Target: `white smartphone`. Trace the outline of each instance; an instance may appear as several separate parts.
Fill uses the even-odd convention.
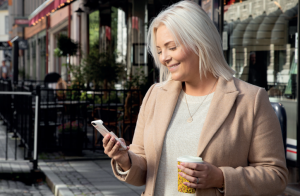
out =
[[[95,120],[97,121],[92,121],[91,123],[102,135],[104,137],[108,134],[109,134],[117,140],[115,141],[117,141],[121,144],[121,148],[118,149],[121,150],[127,150],[127,148],[126,144],[123,143],[113,132],[109,132],[103,125],[103,121],[101,120]]]

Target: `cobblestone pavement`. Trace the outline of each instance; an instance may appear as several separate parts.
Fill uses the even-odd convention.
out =
[[[31,163],[28,161],[0,161],[0,173],[26,173],[30,173],[30,171],[32,167],[32,163]],[[0,175],[1,177],[1,174]]]
[[[32,196],[50,196],[54,195],[51,191],[47,184],[44,182],[39,183],[34,185],[27,185],[24,183],[20,181],[14,180],[14,181],[1,178],[5,175],[15,173],[16,176],[22,174],[30,173],[30,170],[32,167],[31,163],[27,161],[19,162],[21,161],[0,161],[0,196],[25,196],[29,195]]]
[[[53,183],[59,185],[59,180],[65,185],[69,192],[69,195],[76,195],[74,196],[85,195],[104,196],[108,195],[137,196],[141,194],[144,190],[144,186],[140,187],[136,187],[120,181],[116,179],[113,175],[109,160],[101,160],[97,161],[80,161],[58,162],[45,162],[41,164],[41,169],[45,172],[46,176],[49,170],[60,179]]]
[[[45,162],[41,162],[40,165],[41,169],[44,170],[46,175],[51,171],[56,178],[52,178],[52,182],[56,187],[66,189],[59,195],[64,196],[111,196],[115,195],[124,196],[139,196],[144,190],[144,186],[140,187],[133,186],[123,182],[118,181],[114,176],[110,164],[110,160],[95,160],[93,161],[77,161]],[[0,196],[50,196],[54,195],[51,191],[48,185],[44,182],[30,186],[18,181],[4,180],[0,179]],[[29,163],[7,162],[0,162],[1,169],[0,176],[1,179],[1,173],[16,172],[22,172],[27,173],[30,169]],[[294,195],[284,193],[277,196],[292,196]]]
[[[60,180],[64,183],[73,194],[74,195],[102,195],[100,190],[93,186],[83,175],[78,172],[71,166],[69,162],[49,162],[45,164],[51,169],[54,174],[58,176]]]
[[[42,183],[35,185],[30,186],[23,183],[19,181],[1,180],[0,181],[0,196],[52,196],[54,195],[46,183]]]
[[[99,150],[99,149],[94,151],[90,150],[82,150],[82,152],[80,156],[74,156],[76,155],[71,156],[67,156],[63,154],[65,153],[59,151],[57,152],[43,152],[39,153],[39,160],[50,161],[60,161],[74,159],[78,160],[83,159],[81,160],[92,159],[98,159],[107,158],[107,155],[105,155],[103,150]]]
[[[122,196],[138,196],[144,191],[145,187],[137,187],[120,181],[116,179],[112,172],[110,164],[110,160],[98,160],[96,161],[80,161],[58,162],[50,162],[44,163],[48,168],[48,169],[52,170],[67,187],[72,195],[79,196],[85,195],[104,196],[111,196],[115,195]],[[284,193],[277,196],[294,196],[290,194]]]

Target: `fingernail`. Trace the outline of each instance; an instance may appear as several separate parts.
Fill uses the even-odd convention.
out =
[[[179,172],[179,175],[182,176],[182,172]]]
[[[179,164],[183,166],[184,166],[184,163]]]
[[[181,166],[179,165],[176,166],[180,169],[181,169]]]
[[[187,185],[187,182],[183,182],[184,185]]]
[[[115,144],[120,145],[120,143],[118,142]]]

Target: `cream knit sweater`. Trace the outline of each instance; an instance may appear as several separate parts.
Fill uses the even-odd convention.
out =
[[[155,191],[154,196],[184,196],[182,195],[190,196],[195,195],[193,194],[181,193],[177,191],[177,184],[178,186],[177,177],[177,157],[183,156],[185,155],[196,156],[201,132],[214,93],[209,94],[205,100],[206,96],[192,96],[188,95],[181,91],[171,120],[169,125],[165,136],[163,148],[158,170],[158,175],[156,180]],[[186,95],[186,97],[190,111],[193,116],[193,122],[189,123],[186,120],[190,117],[184,95]],[[202,104],[197,111],[197,109],[201,103]],[[205,99],[203,103],[202,102]]]

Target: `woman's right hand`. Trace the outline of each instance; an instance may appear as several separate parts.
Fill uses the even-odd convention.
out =
[[[110,136],[112,135],[108,134],[104,137],[103,141],[104,153],[108,155],[111,159],[114,159],[121,168],[125,171],[129,170],[131,166],[130,159],[128,154],[129,146],[127,146],[127,150],[119,150],[120,147],[121,149],[121,144],[118,142],[117,142],[115,138],[114,138]],[[125,144],[125,140],[122,138],[119,139]]]

